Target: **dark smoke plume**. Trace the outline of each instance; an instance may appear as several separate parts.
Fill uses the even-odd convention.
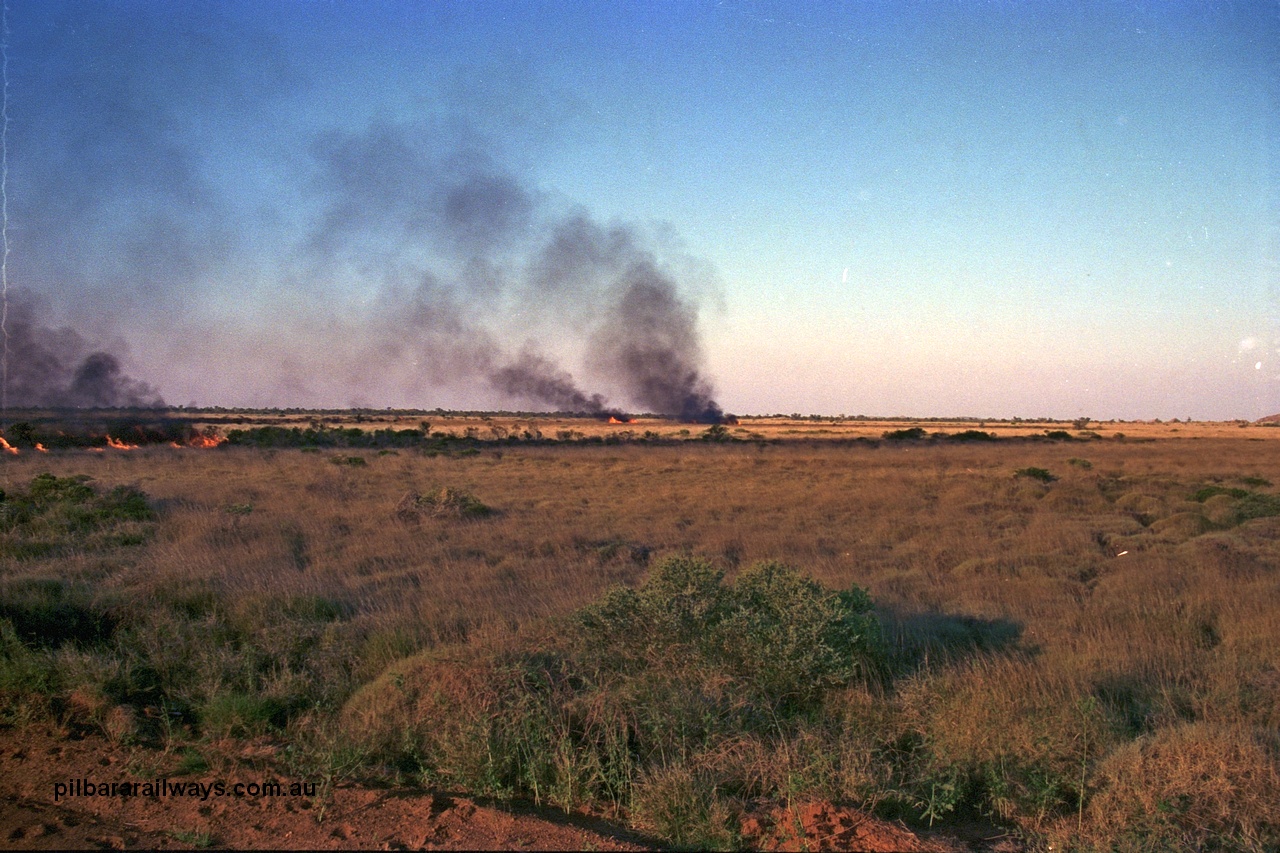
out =
[[[548,359],[532,353],[523,353],[517,362],[491,371],[488,375],[489,382],[501,392],[514,398],[522,398],[553,406],[556,410],[597,414],[606,413],[606,399],[600,394],[587,395],[579,389],[570,375]]]
[[[450,384],[479,380],[504,397],[554,409],[601,415],[617,414],[604,391],[589,391],[546,350],[563,341],[576,342],[583,350],[583,373],[633,406],[689,421],[716,423],[724,416],[702,371],[696,306],[681,294],[676,278],[646,245],[639,229],[621,225],[603,226],[581,211],[557,215],[537,204],[537,195],[478,153],[436,155],[432,138],[412,128],[379,124],[360,136],[329,134],[313,151],[321,164],[328,209],[307,247],[317,269],[344,263],[359,271],[378,267],[415,272],[420,282],[411,289],[384,275],[384,304],[393,306],[377,325],[378,351],[383,357],[412,361],[435,382]]]
[[[7,402],[17,407],[159,408],[165,404],[155,389],[124,374],[118,358],[111,353],[92,347],[76,332],[69,328],[50,328],[37,321],[35,309],[28,299],[10,292],[7,321]]]
[[[606,371],[619,377],[634,400],[650,410],[698,423],[720,423],[724,413],[712,398],[712,389],[697,368],[700,352],[693,311],[677,294],[674,283],[648,262],[638,262],[629,268],[625,277],[625,289],[610,310],[605,323],[595,336],[594,349]]]

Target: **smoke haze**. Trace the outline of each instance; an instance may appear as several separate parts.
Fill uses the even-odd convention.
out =
[[[556,201],[509,165],[478,128],[488,121],[471,106],[426,101],[421,117],[377,117],[334,125],[289,121],[288,98],[309,92],[308,69],[285,62],[267,37],[223,18],[215,4],[166,13],[150,5],[140,24],[112,11],[70,4],[14,14],[10,202],[10,279],[20,294],[10,312],[9,399],[10,405],[143,406],[163,404],[157,389],[201,405],[481,407],[494,404],[599,413],[629,406],[697,421],[720,418],[698,340],[696,292],[707,283],[680,278],[681,258],[662,255],[640,226],[599,222],[589,213]]]

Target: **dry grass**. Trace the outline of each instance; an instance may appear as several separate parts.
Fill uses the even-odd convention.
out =
[[[0,565],[0,596],[41,579],[57,579],[83,607],[115,618],[120,652],[105,644],[35,649],[11,667],[57,671],[49,712],[127,737],[118,708],[177,702],[194,726],[205,716],[227,732],[283,731],[305,711],[346,712],[385,741],[452,691],[480,695],[475,672],[449,663],[449,650],[469,641],[492,649],[596,601],[614,584],[638,585],[654,562],[671,555],[702,555],[732,578],[758,560],[781,559],[831,588],[865,587],[876,602],[888,644],[888,670],[876,690],[830,694],[822,724],[766,740],[751,735],[644,777],[636,812],[651,827],[675,821],[669,795],[709,778],[758,793],[789,785],[939,819],[980,810],[1061,846],[1157,849],[1173,843],[1259,850],[1280,843],[1280,742],[1280,517],[1240,521],[1235,497],[1191,498],[1207,484],[1275,495],[1280,455],[1259,451],[1280,429],[1145,425],[1159,441],[1139,442],[1144,425],[1094,425],[1105,441],[972,444],[822,441],[583,445],[487,445],[478,454],[168,449],[5,456],[0,487],[16,493],[38,473],[88,474],[99,487],[134,486],[146,492],[158,514],[148,541],[128,547],[93,547]],[[893,425],[747,422],[738,429],[770,435],[817,429],[884,432]],[[495,512],[435,511],[440,495],[471,495]],[[404,684],[403,703],[369,702],[367,685]],[[690,795],[690,805],[723,825],[725,803]],[[625,427],[678,438],[681,426],[641,423]],[[1021,468],[1043,468],[1058,478],[1048,483],[1013,474]],[[433,424],[435,431],[484,425],[460,420]],[[462,737],[430,748],[466,750]],[[331,463],[359,455],[365,465]]]

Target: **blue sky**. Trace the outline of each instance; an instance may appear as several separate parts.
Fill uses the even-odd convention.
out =
[[[1250,419],[1280,411],[1280,192],[1280,3],[853,2],[303,3],[10,3],[10,287],[37,296],[42,325],[118,351],[127,369],[176,404],[550,408],[566,385],[625,409],[655,409],[669,400],[624,365],[635,352],[679,355],[668,375],[729,411],[987,417]],[[622,311],[637,263],[653,273],[658,298],[642,317]],[[561,384],[503,384],[515,364]],[[567,273],[562,251],[572,225],[579,251]],[[635,330],[662,317],[658,346]]]

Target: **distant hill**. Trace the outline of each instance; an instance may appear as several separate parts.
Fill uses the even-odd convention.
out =
[[[1280,413],[1260,418],[1254,423],[1280,423]]]

